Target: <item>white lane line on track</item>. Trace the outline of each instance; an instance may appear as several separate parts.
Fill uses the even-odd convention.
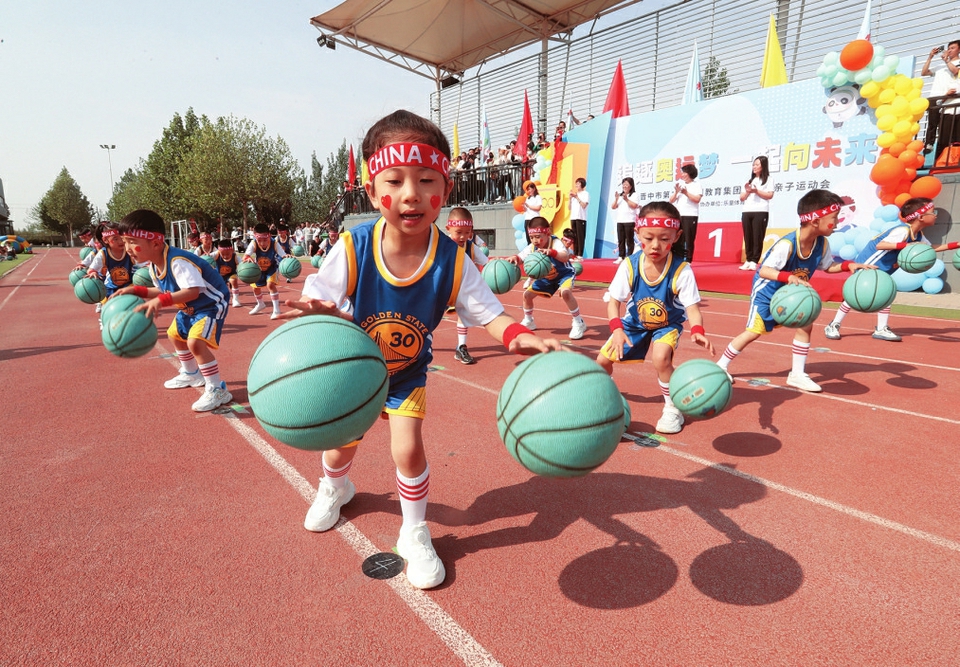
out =
[[[411,586],[404,575],[405,573],[385,581],[404,602],[467,667],[502,667],[501,663],[424,592]],[[312,503],[316,494],[316,489],[268,443],[252,428],[231,411],[220,416],[281,475],[283,479],[295,489],[308,504]],[[341,517],[334,529],[347,544],[351,546],[360,557],[364,559],[380,551],[365,535],[350,522]],[[175,355],[168,360],[176,368],[180,367]],[[166,353],[164,345],[158,345]]]
[[[0,305],[0,311],[20,288],[27,280],[36,269],[46,256],[45,252],[37,261],[27,274],[13,290],[7,296]],[[13,271],[23,265],[22,264],[14,268]]]
[[[666,445],[661,445],[651,449],[673,455],[696,463],[761,485],[839,512],[852,517],[952,550],[960,552],[960,543],[895,522],[830,500],[752,475]],[[453,376],[441,371],[435,375],[496,395],[498,391]],[[899,410],[913,416],[930,417]],[[641,434],[630,433],[630,435],[638,438]]]

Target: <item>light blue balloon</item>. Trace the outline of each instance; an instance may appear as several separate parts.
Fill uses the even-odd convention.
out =
[[[878,58],[882,61],[885,56],[885,47],[881,45],[874,45],[874,58]]]
[[[518,250],[518,251],[522,251],[525,247],[526,249],[527,244],[524,238],[518,238],[516,241],[516,246]]]
[[[937,278],[942,275],[945,270],[945,266],[944,261],[938,258],[935,262],[932,268],[922,274],[928,278]]]
[[[944,281],[939,278],[927,278],[922,284],[923,291],[928,294],[938,294],[943,289]]]
[[[864,227],[859,229],[854,240],[854,245],[858,253],[863,250],[875,234],[868,228]]]
[[[905,272],[901,269],[898,269],[891,275],[897,287],[898,291],[907,292],[911,292],[919,289],[927,278],[922,274],[913,274]]]
[[[884,57],[883,63],[891,72],[896,70],[899,64],[900,60],[899,56],[895,55],[890,55]]]
[[[830,235],[829,240],[830,245],[832,249],[837,249],[841,248],[848,243],[846,235],[847,231],[836,231]]]
[[[831,51],[824,55],[823,64],[829,65],[838,63],[839,59],[839,53],[835,51]]]
[[[849,81],[846,71],[841,70],[837,72],[834,76],[832,81],[834,85],[838,87],[846,85]]]
[[[872,79],[872,70],[866,68],[857,71],[854,76],[854,81],[858,84],[862,86],[863,85]]]
[[[872,79],[876,82],[880,82],[886,79],[890,76],[890,69],[884,65],[880,65],[875,67],[872,74]]]
[[[886,232],[894,227],[899,226],[900,222],[898,221],[885,221],[880,229],[880,233]]]
[[[870,229],[876,232],[880,232],[880,231],[886,223],[888,222],[881,218],[874,218],[869,225]]]
[[[511,223],[514,229],[523,233],[525,221],[524,214],[517,213],[512,219]]]
[[[846,244],[840,248],[839,256],[844,260],[853,260],[856,256],[858,251],[854,245],[850,244]]]
[[[875,210],[874,215],[876,217],[888,221],[899,221],[899,208],[895,205],[891,204],[882,206]]]
[[[823,76],[828,79],[832,80],[840,70],[836,64],[827,64],[824,68]]]

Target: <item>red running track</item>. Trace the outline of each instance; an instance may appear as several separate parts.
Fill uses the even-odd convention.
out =
[[[960,510],[956,501],[960,325],[953,321],[893,315],[890,326],[905,336],[899,345],[871,339],[873,316],[850,313],[841,341],[826,343],[818,327],[807,370],[825,389],[821,396],[786,389],[791,332],[780,329],[747,349],[730,368],[738,378],[731,408],[712,420],[688,424],[676,437],[650,437],[662,405],[651,366],[618,367],[614,378],[633,408],[632,435],[597,472],[575,480],[536,479],[509,458],[495,430],[496,391],[520,359],[508,355],[482,331],[471,330],[469,344],[479,363],[468,368],[454,361],[455,321],[446,321],[437,331],[425,434],[433,475],[428,520],[449,577],[435,591],[415,591],[402,575],[386,582],[367,578],[359,568],[365,555],[393,548],[400,520],[386,427],[378,424],[366,438],[351,474],[359,490],[336,531],[313,535],[300,526],[320,473],[319,454],[290,449],[267,438],[246,408],[246,366],[258,342],[280,323],[237,309],[230,314],[219,359],[236,403],[225,415],[191,413],[194,390],[166,391],[161,384],[176,371],[167,341],[143,359],[117,360],[103,349],[92,308],[74,299],[67,280],[75,251],[41,251],[0,282],[0,373],[5,420],[0,441],[2,511],[0,665],[284,664],[403,665],[953,665],[960,650],[956,603],[960,593]],[[703,305],[707,331],[719,351],[744,325],[747,302],[713,297]],[[590,331],[572,350],[593,356],[607,335],[602,288],[577,290]],[[536,303],[540,333],[565,338],[570,320],[558,298]],[[684,337],[676,359],[704,356]],[[519,314],[519,290],[503,297],[510,313]]]

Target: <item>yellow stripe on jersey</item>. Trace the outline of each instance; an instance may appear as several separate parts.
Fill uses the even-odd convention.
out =
[[[677,270],[674,275],[671,285],[672,294],[677,295],[678,293],[677,283],[679,276],[683,270],[689,263],[687,262],[682,262],[677,268]],[[670,261],[672,261],[672,253],[671,255]]]
[[[429,246],[425,260],[417,272],[406,278],[401,279],[391,276],[382,257],[382,245],[381,241],[386,223],[382,216],[375,224],[371,240],[373,244],[374,258],[377,269],[383,279],[391,285],[403,287],[414,284],[427,273],[434,264],[440,233],[435,224],[431,225]]]
[[[465,251],[462,247],[458,249],[453,283],[449,300],[448,301],[448,307],[454,307],[456,304],[462,280],[463,267],[465,256]]]
[[[350,231],[346,231],[338,238],[344,245],[344,250],[347,261],[348,276],[346,294],[348,297],[352,297],[355,293],[358,275],[356,251]]]

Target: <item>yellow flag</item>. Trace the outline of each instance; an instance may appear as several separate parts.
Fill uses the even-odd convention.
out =
[[[453,129],[453,147],[452,149],[453,157],[458,157],[460,154],[459,142],[458,133],[458,129],[457,124],[454,124]]]
[[[777,34],[774,16],[771,13],[767,36],[760,80],[760,87],[765,88],[788,83],[787,75],[783,56]]]

